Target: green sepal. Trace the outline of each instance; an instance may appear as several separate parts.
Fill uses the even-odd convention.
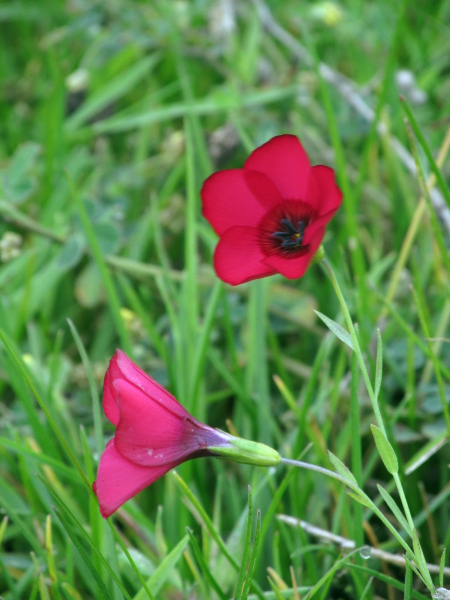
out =
[[[281,461],[281,457],[277,451],[264,444],[236,437],[230,436],[228,440],[228,444],[223,446],[208,446],[208,450],[216,456],[227,459],[246,464],[250,464],[260,466],[272,466],[276,465]]]

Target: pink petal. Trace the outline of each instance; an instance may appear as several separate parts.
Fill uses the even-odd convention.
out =
[[[275,185],[283,199],[305,201],[306,197],[309,175],[311,167],[308,157],[297,137],[292,135],[282,135],[273,138],[255,150],[244,164],[244,169],[249,169],[261,172],[267,175]]]
[[[259,244],[259,232],[256,228],[236,226],[229,229],[224,233],[219,242],[214,255],[214,267],[219,278],[232,285],[237,285],[254,279],[263,277],[274,274],[275,270],[269,267],[261,262],[266,258]]]
[[[174,414],[160,403],[152,400],[138,388],[124,380],[116,380],[115,385],[117,389],[120,420],[116,430],[115,445],[117,451],[127,459],[137,464],[150,467],[176,462],[180,462],[195,454],[201,453],[208,454],[206,449],[208,445],[217,445],[217,441],[222,439],[215,430],[198,422],[186,412],[186,416],[180,417]]]
[[[220,171],[213,174],[204,182],[201,192],[203,207],[203,215],[210,223],[218,235],[222,235],[229,228],[235,226],[255,226],[266,212],[281,201],[281,197],[275,186],[264,174],[242,169]]]
[[[151,468],[136,465],[121,456],[117,451],[112,439],[101,456],[96,481],[94,485],[94,490],[98,498],[101,513],[104,518],[108,517],[127,501],[151,484],[177,465],[173,463]]]
[[[336,183],[334,171],[330,168],[319,164],[311,169],[308,182],[307,197],[307,201],[319,216],[329,215],[329,221],[341,205],[342,199],[342,193]]]
[[[117,425],[119,421],[119,412],[117,404],[117,393],[113,384],[114,380],[122,376],[121,371],[117,363],[119,355],[123,353],[118,349],[110,361],[109,366],[105,375],[103,389],[103,407],[106,417],[115,425]]]
[[[166,390],[143,371],[122,351],[118,349],[115,355],[120,375],[114,378],[124,378],[135,386],[139,388],[149,397],[149,401],[154,400],[160,403],[173,413],[181,417],[189,416],[189,414],[177,400]],[[117,398],[117,391],[114,387],[116,394]]]
[[[308,250],[306,253],[297,257],[287,257],[280,253],[274,253],[272,256],[265,258],[264,263],[275,271],[290,279],[297,279],[304,275],[309,265],[321,243],[325,232],[325,227],[316,231],[313,235],[312,239],[308,242],[305,233],[305,239],[309,245]]]

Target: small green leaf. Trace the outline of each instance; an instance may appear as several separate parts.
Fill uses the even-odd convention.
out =
[[[342,341],[352,350],[354,349],[353,341],[350,334],[341,326],[337,323],[322,313],[318,311],[314,311],[315,313],[334,334]]]
[[[83,254],[84,247],[83,240],[80,236],[75,235],[67,240],[63,245],[56,258],[56,267],[62,270],[68,270],[77,265]]]
[[[261,514],[258,508],[256,519],[256,527],[254,543],[249,566],[246,579],[244,585],[242,596],[241,595],[242,600],[247,600],[251,585],[257,558],[258,556],[258,550],[261,527]]]
[[[156,597],[164,583],[172,576],[175,566],[181,557],[184,550],[189,541],[189,536],[185,535],[180,541],[162,561],[158,566],[153,574],[147,581],[147,586],[151,591],[155,598]],[[134,596],[133,600],[143,600],[148,597],[148,596],[144,588],[141,588],[138,593]]]
[[[350,482],[356,486],[358,486],[357,480],[345,464],[332,453],[328,450],[328,455],[331,462],[336,472],[342,477],[346,479]]]
[[[370,509],[373,509],[373,505],[371,501],[364,496],[360,495],[351,491],[347,491],[348,496],[352,498],[360,504]]]
[[[420,543],[417,530],[414,528],[412,532],[412,538],[414,554],[414,559],[420,572],[423,580],[428,589],[433,589],[433,585],[430,574],[428,569],[423,551]]]
[[[245,532],[243,554],[236,587],[236,594],[237,600],[241,600],[242,596],[245,577],[247,570],[248,561],[251,549],[252,518],[253,513],[252,510],[252,500],[251,487],[248,485],[248,514]]]
[[[104,256],[112,254],[117,250],[119,244],[120,236],[116,227],[110,223],[103,221],[93,224],[93,230],[102,253]]]
[[[98,586],[101,597],[107,600],[111,600],[111,597],[100,575],[94,565],[88,553],[79,539],[77,532],[73,527],[66,515],[55,507],[55,512],[67,534],[88,569],[93,577]]]
[[[191,530],[187,526],[186,529],[196,559],[202,570],[205,580],[207,580],[216,593],[218,597],[222,600],[228,600],[226,595],[224,594],[215,578],[212,573],[209,565],[206,560],[198,543]]]
[[[410,536],[412,535],[411,530],[404,516],[395,501],[392,497],[384,488],[377,484],[378,490],[383,499],[399,522],[403,528]]]
[[[381,334],[379,329],[377,329],[378,342],[377,347],[376,363],[375,382],[375,388],[374,392],[375,394],[375,398],[378,399],[379,392],[381,387],[382,376],[383,356],[383,350]]]
[[[420,572],[418,570],[416,566],[415,566],[407,555],[404,555],[405,561],[414,572],[418,578],[422,581],[425,586],[426,586],[426,583]]]
[[[393,475],[398,473],[398,461],[394,450],[390,443],[383,432],[379,428],[372,424],[371,428],[379,454],[388,472]]]
[[[441,587],[443,587],[444,570],[445,566],[446,548],[444,548],[442,554],[440,562],[439,581],[440,588]]]
[[[2,171],[1,180],[4,194],[9,201],[16,203],[21,203],[29,197],[36,187],[36,180],[30,173],[35,166],[39,154],[41,150],[41,146],[32,142],[27,142],[18,147],[13,156],[8,166]]]

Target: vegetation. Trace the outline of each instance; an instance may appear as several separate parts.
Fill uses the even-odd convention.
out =
[[[0,5],[0,252],[0,596],[6,600],[256,598],[376,599],[443,598],[450,582],[443,549],[450,546],[449,474],[450,396],[450,205],[449,178],[450,44],[448,29],[450,2],[283,1],[133,0],[90,1],[16,0]],[[349,310],[349,322],[324,264],[313,264],[302,279],[290,281],[277,275],[231,288],[218,279],[211,264],[217,237],[201,214],[200,191],[204,179],[218,169],[240,168],[253,149],[282,132],[299,136],[313,164],[332,165],[344,195],[344,204],[328,226],[324,246]],[[207,458],[184,462],[104,521],[91,488],[100,454],[115,431],[101,411],[101,387],[108,364],[118,346],[201,422],[274,447],[282,456],[327,469],[336,476],[283,465],[266,468]]]

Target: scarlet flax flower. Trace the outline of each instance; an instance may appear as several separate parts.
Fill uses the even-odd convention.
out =
[[[235,437],[200,422],[188,413],[175,398],[144,372],[121,350],[117,350],[111,361],[105,376],[103,392],[103,407],[106,417],[116,426],[115,437],[110,440],[101,456],[96,479],[92,487],[98,498],[102,516],[107,518],[128,500],[176,466],[189,459],[204,456],[218,456],[241,462],[263,466],[276,465],[280,460],[279,453],[265,445]]]
[[[220,237],[214,256],[214,265],[217,275],[224,281],[233,285],[279,273],[290,279],[299,278],[305,273],[323,239],[326,225],[338,209],[342,201],[342,193],[336,184],[333,169],[323,165],[311,166],[307,155],[298,138],[292,135],[279,135],[253,151],[242,168],[221,171],[213,174],[205,181],[201,191],[203,214]]]

